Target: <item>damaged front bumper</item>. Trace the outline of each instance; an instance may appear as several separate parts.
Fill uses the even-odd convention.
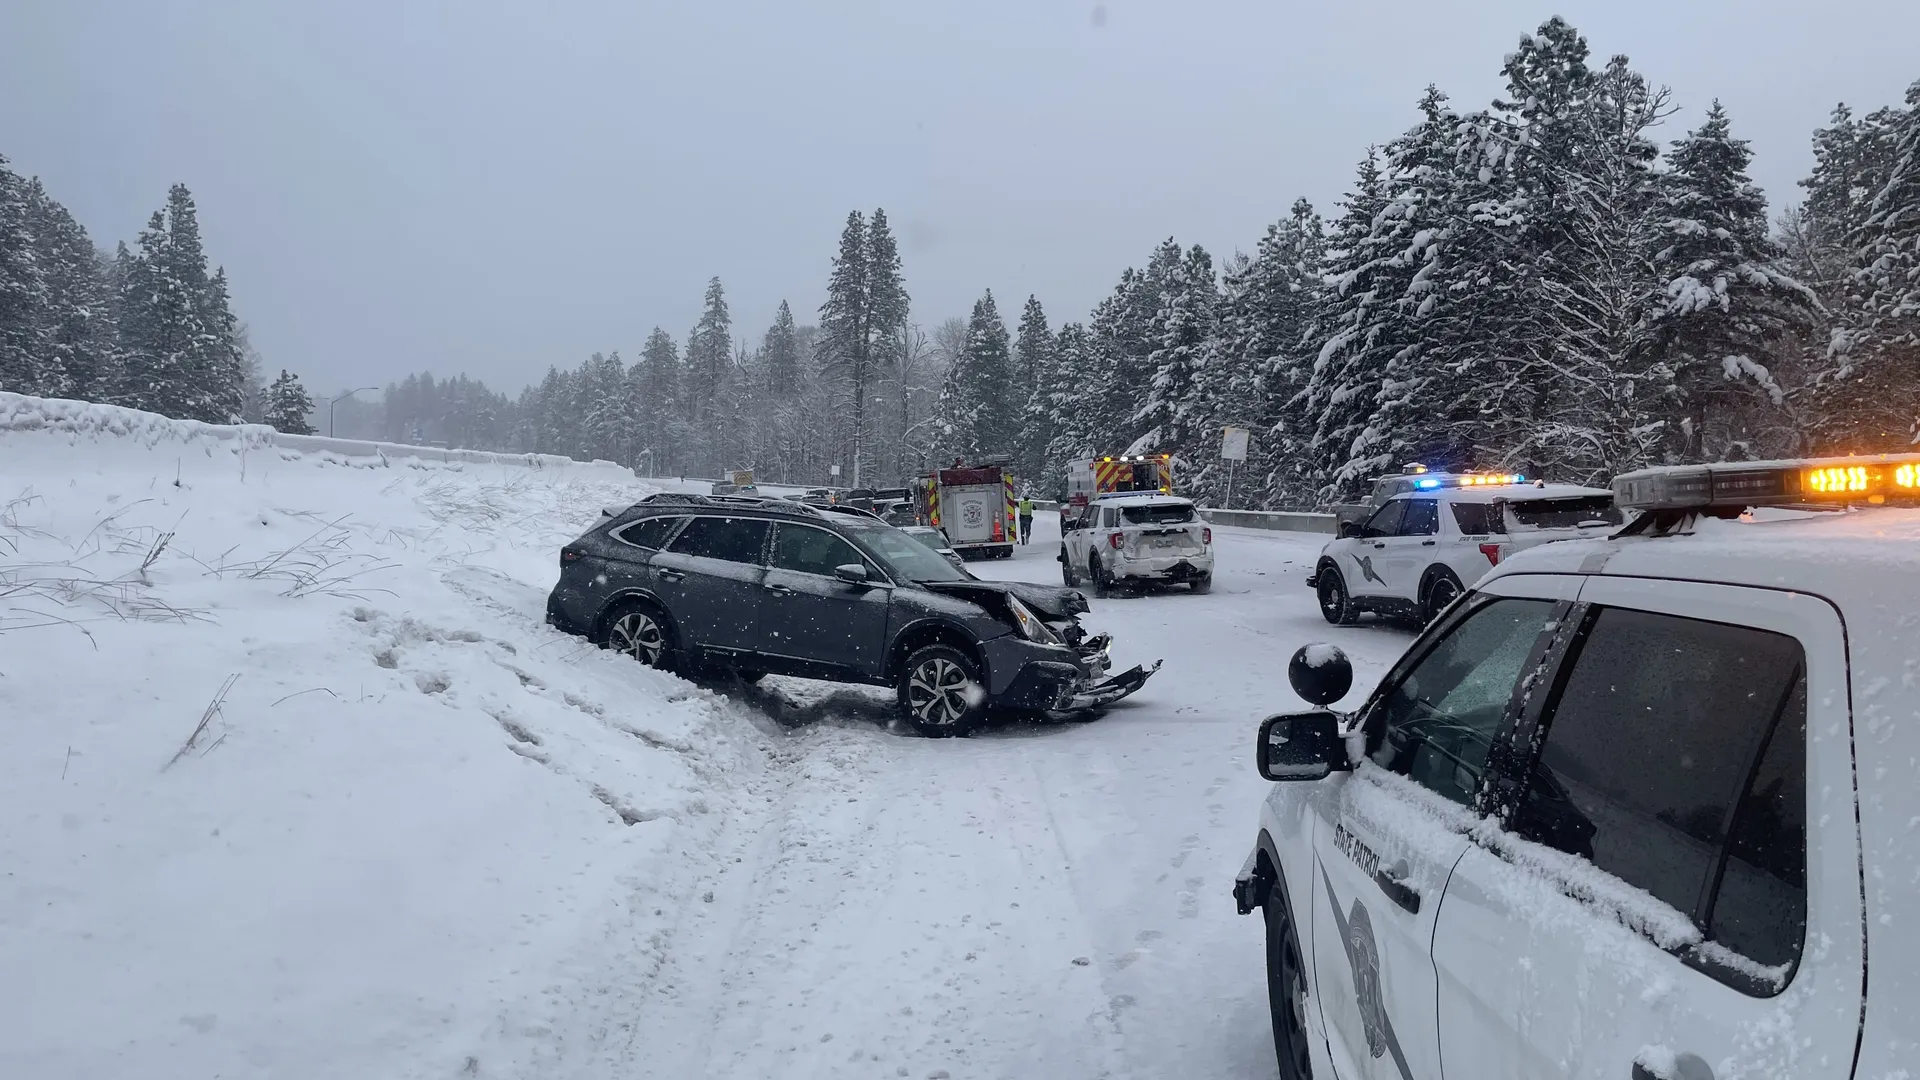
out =
[[[1006,686],[993,695],[993,703],[1001,707],[1032,710],[1065,716],[1102,709],[1134,693],[1162,666],[1160,661],[1109,677],[1111,637],[1100,633],[1069,647],[1076,662],[1070,661],[1062,648],[999,638],[990,646],[991,652],[1018,650],[1018,655],[989,656],[989,667],[1016,672]]]

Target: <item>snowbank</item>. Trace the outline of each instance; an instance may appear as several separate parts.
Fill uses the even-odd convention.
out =
[[[764,732],[728,700],[550,631],[541,621],[560,546],[613,504],[647,490],[617,466],[278,435],[266,428],[209,426],[101,406],[0,394],[0,1076],[31,1078],[532,1075],[543,1037],[586,991],[568,964],[584,955],[641,972],[660,962],[653,945],[701,886],[732,795],[759,775]]]

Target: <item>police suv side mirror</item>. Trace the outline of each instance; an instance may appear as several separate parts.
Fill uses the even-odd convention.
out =
[[[1260,776],[1270,781],[1318,781],[1337,771],[1350,771],[1353,767],[1347,756],[1345,740],[1340,733],[1340,718],[1329,710],[1318,710],[1270,717],[1262,722],[1256,747],[1256,762]]]

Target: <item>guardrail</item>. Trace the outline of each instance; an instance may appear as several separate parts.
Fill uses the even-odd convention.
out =
[[[1336,518],[1332,513],[1225,510],[1202,508],[1201,514],[1212,524],[1280,531],[1297,531],[1333,535],[1336,531]]]

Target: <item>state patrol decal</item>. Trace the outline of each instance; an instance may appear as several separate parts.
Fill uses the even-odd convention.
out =
[[[1323,880],[1352,974],[1359,1013],[1370,1057],[1377,1059],[1390,1055],[1402,1080],[1414,1080],[1386,1009],[1381,976],[1381,956],[1368,910],[1356,897],[1346,913],[1323,866]],[[1355,840],[1359,853],[1349,852],[1358,864],[1373,852]]]

